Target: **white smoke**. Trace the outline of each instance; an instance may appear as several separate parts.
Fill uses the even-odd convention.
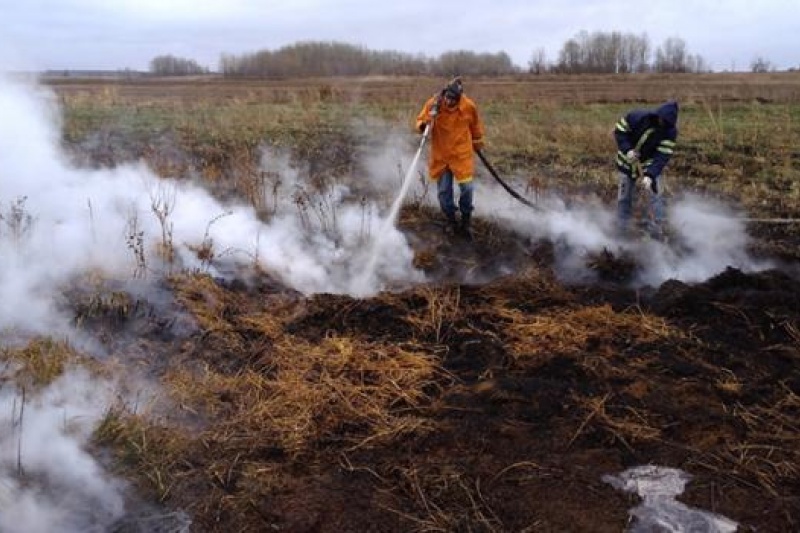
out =
[[[89,170],[70,167],[58,146],[59,115],[52,96],[44,89],[0,80],[0,109],[4,118],[0,130],[0,244],[5,252],[0,258],[0,327],[24,328],[41,332],[52,332],[61,319],[53,310],[52,293],[75,274],[96,269],[125,280],[138,266],[129,238],[140,231],[144,239],[144,256],[150,269],[159,267],[157,249],[166,228],[182,267],[211,269],[242,265],[257,263],[288,286],[306,294],[320,292],[350,293],[364,260],[368,241],[377,237],[374,230],[381,226],[380,207],[353,199],[348,186],[333,183],[327,190],[307,193],[305,208],[297,204],[298,176],[279,155],[266,152],[263,165],[280,173],[282,196],[276,200],[265,190],[265,202],[273,202],[274,213],[267,224],[258,219],[252,206],[223,204],[201,187],[185,180],[163,181],[141,164],[130,164],[110,170]],[[391,242],[377,264],[379,275],[372,286],[358,291],[375,294],[386,282],[421,281],[421,274],[410,265],[414,254],[401,234],[393,228],[379,238]],[[205,242],[212,242],[221,264],[204,265],[193,250]],[[153,205],[169,211],[162,225],[154,212]]]
[[[65,374],[39,394],[31,393],[24,397],[17,391],[7,387],[0,388],[0,531],[11,533],[30,533],[102,531],[124,514],[123,484],[108,476],[85,449],[94,427],[112,398],[111,388],[92,379],[82,370]]]
[[[750,239],[746,229],[745,216],[716,201],[692,195],[684,195],[668,211],[668,219],[679,248],[654,243],[641,258],[646,268],[640,277],[642,282],[657,285],[669,278],[690,282],[701,282],[719,273],[729,266],[746,271],[757,271],[775,266],[772,261],[753,257],[748,251]]]
[[[593,276],[586,264],[587,256],[606,250],[616,254],[630,254],[640,267],[634,283],[638,285],[659,285],[670,278],[690,282],[701,282],[731,266],[746,271],[757,271],[775,266],[769,261],[753,257],[748,251],[750,238],[746,230],[744,215],[717,201],[692,195],[683,195],[670,200],[667,210],[667,225],[673,236],[667,243],[650,240],[631,241],[620,240],[615,229],[615,206],[607,206],[598,201],[587,200],[580,204],[567,207],[561,199],[554,197],[540,198],[537,204],[541,209],[535,210],[516,201],[504,190],[490,182],[480,181],[476,193],[476,214],[490,217],[534,239],[547,239],[555,243],[557,275],[570,280],[586,280]]]

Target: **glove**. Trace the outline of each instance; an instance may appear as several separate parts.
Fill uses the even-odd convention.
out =
[[[626,153],[626,157],[630,163],[634,163],[639,160],[639,154],[635,149],[631,149]]]
[[[646,175],[641,179],[641,184],[644,189],[649,191],[654,192],[653,188],[652,187],[653,183],[653,179],[650,176]]]
[[[484,141],[482,140],[474,140],[472,143],[473,151],[480,151],[484,146]]]
[[[425,122],[419,125],[418,130],[420,134],[424,134],[426,128],[428,124],[429,123]]]

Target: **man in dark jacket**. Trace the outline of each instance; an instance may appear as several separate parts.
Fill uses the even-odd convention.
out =
[[[652,237],[659,239],[663,236],[663,225],[665,216],[661,174],[673,154],[677,137],[678,102],[668,101],[654,110],[632,110],[617,122],[614,134],[617,146],[616,165],[619,171],[618,208],[618,222],[620,231],[624,234],[628,231],[635,197],[635,184],[638,180],[648,196],[649,210],[648,231]]]

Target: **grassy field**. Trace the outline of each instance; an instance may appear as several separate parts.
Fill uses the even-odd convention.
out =
[[[616,119],[630,108],[653,106],[672,97],[681,103],[679,149],[668,170],[673,190],[707,191],[734,200],[757,216],[773,215],[797,217],[800,212],[800,151],[795,140],[800,134],[800,73],[757,74],[588,76],[466,80],[466,91],[479,103],[487,129],[487,153],[500,171],[528,176],[542,187],[569,191],[590,189],[612,199],[615,180],[611,163],[615,149],[611,135]],[[297,160],[314,160],[316,172],[342,176],[355,171],[354,147],[395,131],[409,130],[409,146],[416,141],[410,126],[424,99],[438,89],[443,80],[403,78],[268,81],[203,79],[161,79],[127,82],[60,80],[52,82],[67,112],[63,135],[68,143],[78,143],[92,132],[124,138],[132,157],[152,156],[158,169],[157,142],[167,135],[210,181],[236,173],[253,175],[257,147],[263,144],[287,148]]]

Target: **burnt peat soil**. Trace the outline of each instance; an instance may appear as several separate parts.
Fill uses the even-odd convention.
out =
[[[226,282],[203,274],[177,274],[164,283],[174,303],[158,310],[145,301],[124,311],[97,310],[80,322],[115,351],[148,366],[175,400],[172,411],[150,418],[123,412],[98,442],[117,451],[116,471],[138,481],[141,491],[169,506],[189,512],[196,531],[623,531],[639,498],[616,490],[601,478],[648,464],[680,468],[693,476],[680,502],[736,520],[742,531],[791,531],[800,528],[800,287],[796,236],[787,227],[778,234],[756,227],[758,252],[781,260],[781,268],[751,273],[729,268],[701,284],[667,281],[658,287],[630,288],[623,279],[604,279],[603,272],[630,272],[631,265],[610,253],[586,260],[601,274],[594,284],[565,284],[553,270],[553,243],[529,243],[477,219],[473,242],[441,235],[430,211],[404,210],[400,225],[417,249],[417,262],[433,282],[368,298],[323,294],[304,297],[279,285],[267,275]],[[517,270],[478,284],[459,281],[483,271],[487,280],[500,256]],[[130,451],[136,435],[145,436],[153,452]]]

